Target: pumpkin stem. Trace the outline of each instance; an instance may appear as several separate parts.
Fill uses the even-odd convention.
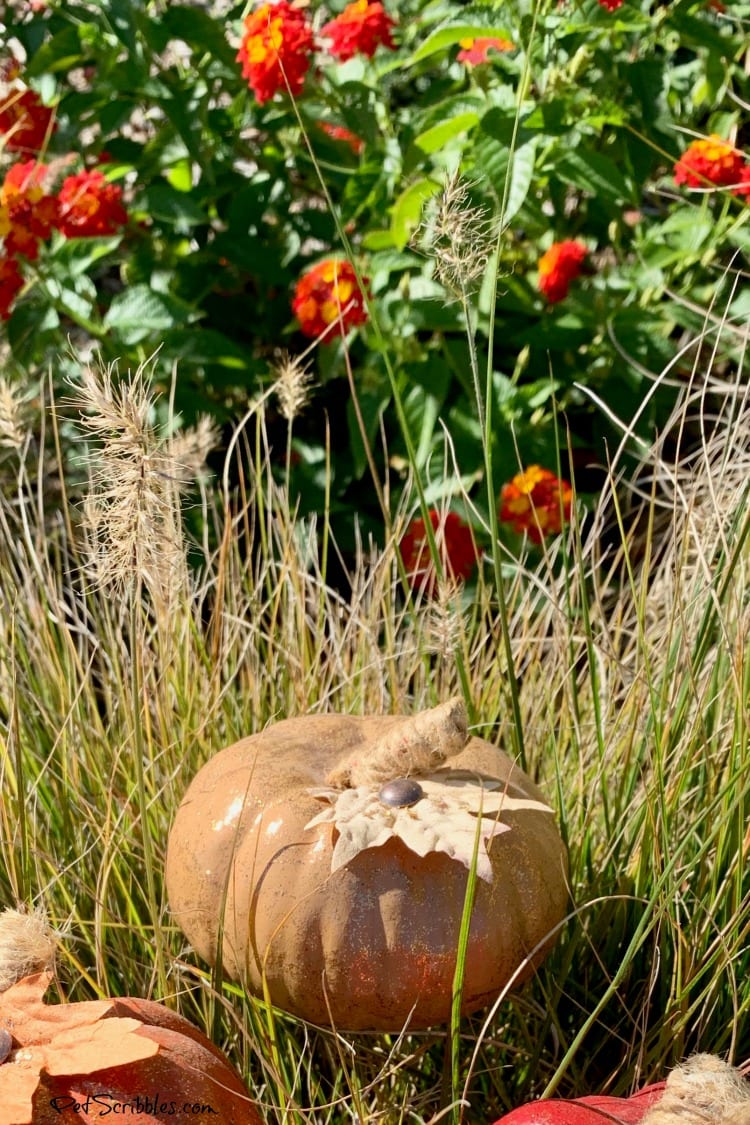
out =
[[[42,911],[24,912],[9,908],[0,913],[0,992],[7,990],[23,978],[54,967],[56,943],[54,932]]]
[[[370,747],[356,751],[327,776],[327,783],[336,788],[355,788],[359,786],[379,785],[393,779],[431,771],[461,751],[468,741],[468,719],[465,704],[459,696],[443,704],[418,713],[391,726]]]

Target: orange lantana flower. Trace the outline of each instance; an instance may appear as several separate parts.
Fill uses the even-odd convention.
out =
[[[345,8],[341,14],[324,25],[321,30],[321,37],[330,40],[329,51],[337,60],[346,61],[358,53],[371,58],[379,46],[395,49],[391,32],[396,23],[385,11],[382,3],[377,0],[355,0]]]
[[[334,334],[330,329],[339,319],[341,332],[367,321],[367,312],[363,296],[358,284],[353,266],[347,260],[327,259],[310,269],[298,280],[292,305],[293,311],[299,320],[302,332],[309,337],[316,338],[326,334],[326,342],[332,339]],[[364,277],[365,286],[368,279]]]
[[[260,105],[269,100],[279,91],[288,91],[294,96],[300,93],[311,62],[313,47],[313,33],[301,10],[292,6],[287,0],[263,4],[247,16],[244,22],[244,34],[236,60],[242,64],[242,72]]]
[[[537,465],[531,465],[527,469],[513,477],[511,481],[503,486],[501,493],[500,521],[509,523],[517,533],[526,533],[534,543],[540,544],[546,535],[560,532],[564,522],[570,519],[573,496],[573,491],[569,482],[557,477],[553,472]]]
[[[580,275],[588,251],[583,243],[572,239],[554,243],[538,261],[538,287],[550,303],[558,302],[567,296],[571,281]]]
[[[674,166],[674,177],[677,184],[686,184],[691,187],[730,186],[741,182],[745,158],[743,154],[716,134],[712,134],[707,138],[699,139],[692,142]]]
[[[46,165],[31,160],[13,165],[8,172],[0,190],[0,235],[3,239],[6,253],[12,256],[21,255],[32,261],[38,257],[40,241],[48,239],[58,220],[59,206],[56,198],[46,193],[45,186],[49,170]]]
[[[107,181],[101,172],[95,170],[82,172],[65,179],[59,192],[60,214],[59,230],[67,237],[99,237],[114,234],[127,222],[127,213],[122,204],[122,191],[120,187]]]
[[[477,562],[478,552],[470,528],[455,512],[445,514],[431,508],[429,516],[444,571],[449,578],[467,580],[471,575]],[[435,589],[436,573],[430,552],[425,522],[422,518],[415,518],[409,525],[399,544],[399,549],[411,588],[432,595]]]
[[[0,148],[5,148],[10,151],[40,152],[49,136],[57,127],[53,122],[54,110],[44,106],[37,95],[33,90],[27,89],[21,92],[12,89],[0,97]]]

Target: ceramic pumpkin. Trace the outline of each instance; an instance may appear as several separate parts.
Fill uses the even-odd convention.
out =
[[[106,1117],[139,1125],[160,1125],[174,1117],[196,1117],[223,1125],[263,1125],[241,1080],[220,1051],[187,1020],[155,1002],[131,997],[65,1004],[46,1004],[42,998],[54,974],[43,970],[24,977],[0,991],[0,1121],[5,1125],[87,1125]],[[27,916],[10,911],[0,917],[0,932],[19,930]],[[0,963],[5,964],[4,950],[0,950]]]
[[[493,1125],[606,1125],[639,1125],[648,1110],[662,1098],[664,1082],[648,1086],[627,1098],[591,1095],[576,1099],[551,1099],[527,1104],[503,1116]]]
[[[716,1055],[695,1054],[673,1070],[665,1081],[649,1085],[627,1098],[593,1095],[570,1100],[554,1099],[539,1101],[522,1106],[503,1116],[493,1125],[602,1125],[605,1121],[617,1125],[745,1125],[750,1125],[750,1085],[745,1076],[750,1070],[750,1062],[736,1069]]]
[[[349,1030],[421,1028],[449,1019],[460,927],[470,868],[476,864],[475,894],[462,999],[464,1013],[478,1009],[530,976],[550,947],[568,902],[566,851],[538,787],[500,750],[482,739],[468,737],[465,707],[455,700],[414,717],[317,715],[282,721],[219,752],[195,776],[176,815],[168,843],[166,882],[172,914],[198,953],[260,996],[266,990],[273,1004],[313,1023]]]

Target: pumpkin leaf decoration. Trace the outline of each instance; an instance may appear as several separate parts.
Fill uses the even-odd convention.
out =
[[[398,837],[411,851],[422,857],[432,852],[442,852],[471,869],[478,830],[480,836],[476,868],[478,877],[490,883],[494,873],[487,848],[494,837],[511,829],[498,818],[503,811],[533,810],[551,812],[548,806],[538,801],[511,797],[500,781],[463,771],[453,770],[419,776],[417,784],[422,793],[411,804],[394,806],[382,798],[385,787],[359,786],[341,791],[333,788],[310,789],[311,795],[329,802],[329,806],[306,823],[306,830],[327,822],[333,824],[338,834],[333,850],[331,868],[333,872],[346,865],[364,850],[381,846],[393,837]]]

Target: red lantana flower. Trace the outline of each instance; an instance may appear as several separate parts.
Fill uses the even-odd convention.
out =
[[[571,282],[580,275],[587,251],[583,243],[573,240],[554,243],[538,261],[538,287],[550,303],[558,302],[566,297]]]
[[[127,213],[122,203],[122,191],[120,187],[107,181],[101,172],[94,170],[81,172],[65,179],[59,193],[60,216],[59,229],[67,237],[99,237],[114,234],[127,222]]]
[[[391,31],[396,22],[386,13],[382,3],[377,0],[355,0],[345,8],[341,14],[324,25],[321,30],[321,36],[330,40],[329,51],[337,60],[346,61],[358,53],[371,58],[379,46],[395,49]]]
[[[533,543],[540,544],[546,535],[560,532],[564,521],[569,521],[574,493],[569,482],[557,477],[554,473],[537,465],[531,465],[502,487],[499,520],[509,523],[517,533],[526,532]]]
[[[353,266],[347,260],[327,259],[310,269],[298,280],[292,305],[292,309],[299,320],[302,332],[309,337],[316,338],[326,334],[326,341],[332,339],[331,325],[340,320],[340,330],[342,334],[350,328],[365,323],[367,319],[367,312]],[[362,280],[366,286],[368,278]]]
[[[750,164],[745,164],[740,171],[738,179],[738,186],[734,188],[732,194],[738,197],[746,196],[750,202]]]
[[[17,262],[13,257],[2,256],[0,260],[0,317],[4,320],[9,319],[12,305],[17,294],[23,285],[23,278]]]
[[[58,220],[59,208],[57,198],[46,193],[45,186],[48,170],[46,165],[31,160],[16,164],[8,171],[0,191],[0,235],[4,240],[5,252],[11,256],[20,255],[32,261],[38,257],[39,242],[47,239]]]
[[[355,154],[359,154],[364,147],[364,141],[345,127],[324,122],[320,122],[320,127],[330,138],[346,143]]]
[[[462,49],[457,56],[457,60],[471,66],[479,65],[488,61],[488,55],[490,50],[501,52],[507,52],[515,49],[515,45],[507,39],[495,37],[496,38],[469,38],[460,40],[459,44]]]
[[[623,0],[598,0],[599,5],[608,10],[613,11],[617,9],[622,6]]]
[[[5,96],[0,108],[0,134],[5,135],[1,146],[10,151],[20,151],[38,153],[56,127],[53,121],[54,111],[43,105],[35,92],[31,90],[17,91],[11,90]]]
[[[293,7],[287,0],[264,4],[248,15],[244,22],[244,34],[236,60],[242,64],[242,74],[252,89],[259,104],[265,103],[279,91],[288,91],[294,96],[300,93],[311,62],[313,47],[313,33],[301,10]]]
[[[432,508],[429,515],[444,572],[452,580],[466,580],[471,576],[478,557],[478,551],[469,528],[455,512],[442,513]],[[412,589],[433,595],[436,583],[436,573],[430,552],[425,523],[422,518],[415,518],[409,525],[399,544],[399,551]]]
[[[686,184],[691,187],[706,187],[710,184],[717,186],[730,186],[741,182],[745,160],[743,154],[715,133],[706,138],[693,141],[674,165],[674,178],[676,184]]]

